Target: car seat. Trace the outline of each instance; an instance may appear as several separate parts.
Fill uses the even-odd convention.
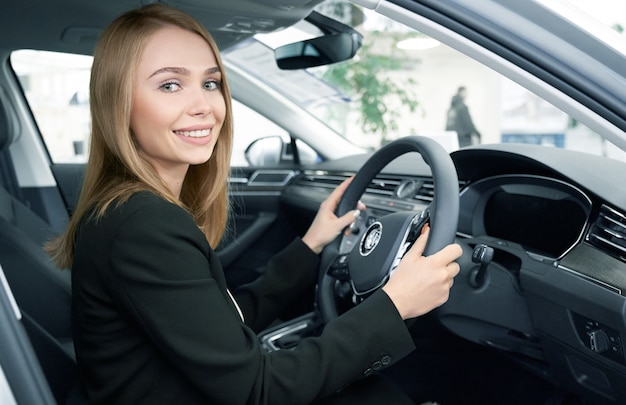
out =
[[[64,403],[71,389],[77,385],[78,378],[72,341],[70,320],[71,298],[71,282],[69,270],[58,270],[43,249],[43,243],[55,234],[51,227],[8,190],[18,188],[13,184],[7,184],[15,179],[11,158],[8,149],[17,136],[6,113],[5,107],[0,101],[0,261],[10,288],[23,315],[23,323],[42,368],[57,402]]]
[[[2,333],[0,333],[0,373],[5,379],[3,388],[0,388],[0,398],[9,403],[27,404],[54,405],[56,402],[52,394],[48,383],[38,362],[20,317],[16,313],[13,307],[14,302],[10,289],[4,282],[4,273],[0,264],[0,325],[2,325]]]

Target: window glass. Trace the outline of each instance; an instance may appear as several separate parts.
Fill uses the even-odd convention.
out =
[[[89,87],[90,71],[93,57],[89,56],[42,51],[20,50],[11,55],[12,66],[18,77],[53,163],[83,163],[87,161],[88,146],[90,134]],[[233,99],[233,112],[235,119],[235,134],[232,161],[232,166],[247,166],[244,151],[255,139],[272,136],[280,136],[285,142],[289,143],[289,133],[268,119]]]
[[[256,41],[249,41],[225,52],[225,59],[266,83],[334,129],[338,134],[355,144],[373,150],[390,141],[407,135],[423,135],[437,139],[450,151],[469,144],[514,143],[527,143],[570,149],[625,160],[626,154],[586,126],[535,94],[464,54],[424,34],[379,14],[342,1],[321,4],[316,10],[355,28],[365,39],[355,58],[344,62],[302,70],[279,70],[273,60],[273,49],[298,39],[312,37],[306,27],[297,26],[278,32],[255,35]],[[300,29],[301,36],[293,32]]]
[[[282,138],[283,142],[289,143],[289,136],[288,132],[265,117],[241,103],[233,99],[234,135],[233,151],[231,161],[231,166],[238,167],[242,167],[249,166],[245,156],[245,152],[248,147],[254,140],[267,137],[278,136]]]
[[[92,58],[87,56],[49,52],[23,50],[15,52],[11,55],[12,66],[20,81],[25,95],[53,162],[58,163],[85,162],[90,130],[90,119],[88,93],[89,81]]]

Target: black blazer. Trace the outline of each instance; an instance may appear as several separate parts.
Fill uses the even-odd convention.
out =
[[[268,263],[267,270],[258,280],[236,292],[236,299],[243,313],[245,324],[228,292],[222,268],[215,254],[189,214],[184,210],[151,193],[143,192],[134,195],[125,203],[111,206],[101,220],[85,220],[76,235],[74,264],[72,270],[74,339],[79,371],[91,403],[127,404],[306,404],[402,357],[414,348],[412,339],[398,313],[386,294],[380,290],[357,307],[327,325],[322,337],[306,339],[295,349],[266,354],[261,348],[254,330],[261,329],[316,279],[318,258],[300,239],[296,240]]]

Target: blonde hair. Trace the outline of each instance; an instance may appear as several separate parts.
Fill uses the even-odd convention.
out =
[[[163,198],[188,210],[212,246],[217,246],[225,230],[228,214],[228,181],[233,132],[231,97],[218,47],[209,32],[195,19],[182,11],[160,4],[153,4],[129,12],[117,18],[102,33],[95,50],[90,82],[91,138],[89,159],[86,168],[80,196],[76,208],[64,233],[47,244],[46,249],[56,264],[62,268],[70,268],[73,262],[75,234],[82,219],[91,212],[99,219],[112,202],[124,202],[134,193],[144,190],[152,191]],[[130,120],[132,92],[136,69],[143,50],[152,34],[163,27],[173,25],[200,35],[212,49],[222,76],[222,92],[226,105],[226,114],[218,140],[210,159],[202,164],[190,166],[182,186],[180,198],[174,196],[151,165],[139,156],[130,128]]]

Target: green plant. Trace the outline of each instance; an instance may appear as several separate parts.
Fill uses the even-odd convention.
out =
[[[400,68],[400,61],[390,56],[379,55],[371,53],[371,45],[364,45],[359,52],[358,59],[329,66],[323,75],[324,79],[348,94],[352,101],[352,105],[360,111],[359,124],[364,132],[381,134],[383,138],[390,132],[398,129],[397,119],[401,115],[395,107],[399,103],[413,112],[419,104],[415,96],[405,89],[414,83],[414,79],[408,79],[401,85],[388,76],[380,73],[387,71]]]
[[[355,57],[351,60],[327,66],[317,72],[326,81],[346,94],[350,100],[350,111],[357,111],[357,122],[364,133],[375,134],[379,135],[383,143],[387,140],[387,136],[398,129],[398,119],[402,116],[400,109],[405,108],[414,113],[419,104],[416,95],[409,90],[415,82],[412,78],[396,80],[390,72],[401,70],[406,57],[401,50],[396,47],[397,42],[407,38],[409,34],[396,32],[384,29],[368,32],[362,46]],[[344,20],[357,18],[363,21],[363,13],[359,10],[347,10],[336,5],[333,14],[340,15]],[[343,113],[335,110],[336,115]]]

